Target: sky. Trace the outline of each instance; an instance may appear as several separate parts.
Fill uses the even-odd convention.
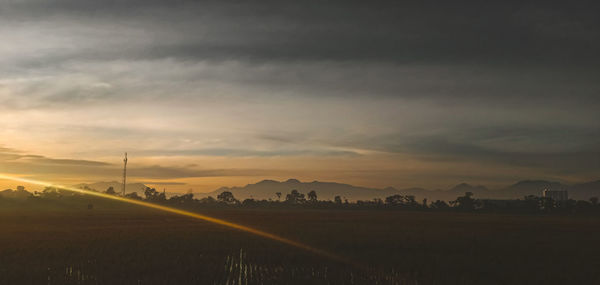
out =
[[[244,185],[265,179],[315,181],[334,181],[370,187],[407,187],[446,188],[462,182],[489,185],[507,185],[522,179],[545,179],[571,183],[600,179],[600,154],[600,8],[594,2],[558,3],[547,1],[291,1],[170,1],[4,0],[0,6],[0,172],[64,184],[121,180],[123,152],[129,152],[129,181],[145,183],[173,191],[210,191],[222,186]],[[15,187],[14,182],[0,181],[0,187]]]

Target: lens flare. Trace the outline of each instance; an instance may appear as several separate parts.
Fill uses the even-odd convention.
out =
[[[338,255],[322,250],[282,237],[260,230],[235,223],[201,214],[141,201],[126,198],[93,191],[75,188],[51,183],[47,182],[12,176],[4,174],[0,174],[0,179],[16,181],[43,186],[57,188],[63,190],[113,200],[150,208],[193,218],[224,226],[230,228],[243,231],[248,233],[296,247],[333,260],[345,263],[354,264],[354,263]]]

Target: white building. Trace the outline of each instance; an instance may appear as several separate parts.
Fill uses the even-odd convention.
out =
[[[546,198],[550,198],[555,201],[564,201],[568,200],[568,191],[564,190],[551,190],[545,189],[542,194],[544,194],[542,196]]]

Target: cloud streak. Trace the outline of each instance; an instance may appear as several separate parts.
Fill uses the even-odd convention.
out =
[[[44,156],[30,154],[26,154],[20,151],[8,148],[0,148],[0,161],[2,164],[0,171],[8,173],[35,175],[49,175],[52,177],[60,176],[67,177],[78,177],[85,180],[102,179],[109,177],[119,177],[123,166],[99,161],[49,158]],[[199,169],[194,165],[189,165],[180,167],[172,166],[148,165],[150,166],[137,166],[129,167],[128,172],[129,176],[135,179],[141,180],[146,179],[169,179],[215,177],[240,176],[258,176],[281,172],[276,170],[262,169]],[[184,185],[187,183],[168,181],[153,184],[170,185]]]

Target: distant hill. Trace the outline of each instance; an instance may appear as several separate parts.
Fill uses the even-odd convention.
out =
[[[312,181],[313,182],[302,182],[296,179],[290,179],[286,181],[264,180],[254,184],[249,184],[242,187],[222,187],[212,192],[195,194],[196,198],[211,196],[215,198],[224,191],[231,191],[236,198],[241,200],[249,198],[260,199],[277,199],[277,192],[281,192],[281,200],[285,199],[286,194],[295,189],[305,194],[312,190],[316,191],[320,200],[333,200],[336,195],[351,201],[360,200],[384,199],[389,196],[397,194],[402,195],[413,195],[419,201],[425,198],[430,201],[439,200],[451,201],[467,192],[472,192],[477,199],[521,199],[527,195],[541,196],[543,189],[556,190],[569,190],[569,198],[580,200],[587,200],[592,197],[600,197],[600,180],[568,185],[558,182],[542,180],[523,180],[509,186],[498,189],[490,189],[481,185],[473,185],[466,183],[461,183],[446,190],[430,190],[422,188],[412,188],[398,189],[391,187],[381,189],[356,186],[341,183]],[[113,187],[119,193],[123,184],[115,181],[109,182],[83,183],[73,186],[77,188],[88,188],[103,192],[109,187]],[[25,199],[33,194],[21,188],[15,190],[7,189],[0,192],[1,198]],[[129,183],[127,187],[127,192],[137,192],[142,195],[147,185],[140,183]],[[167,197],[174,195],[179,195],[179,193],[167,193]]]
[[[460,193],[471,192],[475,193],[478,192],[486,192],[488,191],[487,187],[479,185],[478,186],[474,186],[466,183],[462,183],[455,186],[449,190],[447,191]]]
[[[233,193],[236,198],[241,199],[251,198],[258,199],[277,199],[276,193],[281,191],[282,195],[281,200],[285,199],[285,195],[295,189],[302,193],[307,193],[312,190],[316,191],[319,199],[324,200],[331,200],[337,195],[350,200],[370,200],[376,198],[384,198],[396,194],[402,194],[394,188],[389,188],[381,189],[361,187],[345,184],[330,182],[321,182],[317,181],[309,182],[301,182],[295,179],[291,179],[282,182],[271,180],[264,180],[254,184],[249,184],[243,187],[222,187],[212,192],[200,194],[196,196],[211,196],[215,197],[219,194],[225,191],[229,191]]]
[[[295,179],[284,181],[264,180],[254,184],[249,184],[242,187],[223,187],[208,193],[200,193],[195,196],[202,197],[211,196],[215,197],[226,190],[233,193],[235,197],[241,200],[249,198],[260,199],[278,199],[275,193],[282,192],[282,201],[290,191],[295,189],[305,194],[312,190],[316,191],[320,200],[331,200],[338,195],[349,200],[371,200],[375,198],[384,198],[395,194],[415,196],[418,201],[424,198],[431,200],[453,200],[467,192],[472,192],[475,198],[502,199],[520,199],[529,195],[541,196],[543,189],[558,190],[568,190],[570,198],[587,200],[591,197],[600,197],[600,181],[590,182],[572,185],[566,185],[559,182],[540,180],[523,180],[504,188],[496,189],[489,189],[485,186],[462,183],[446,190],[429,190],[422,188],[414,188],[398,189],[391,187],[381,189],[362,187],[339,183],[314,181],[310,182],[302,182]]]
[[[113,187],[116,192],[122,192],[122,183],[115,181],[111,182],[107,182],[85,183],[74,185],[75,188],[80,188],[82,189],[86,187],[100,192],[103,192],[110,187]],[[139,195],[143,195],[144,190],[146,189],[146,185],[141,183],[128,183],[126,187],[126,192],[130,193],[131,192],[138,192]]]
[[[501,189],[496,193],[498,198],[520,198],[531,195],[540,196],[544,189],[553,190],[569,190],[569,187],[559,182],[548,181],[542,180],[524,180],[516,183],[503,189]]]
[[[282,192],[282,201],[290,191],[295,189],[302,193],[306,193],[315,190],[320,200],[332,200],[335,196],[339,196],[344,199],[353,200],[371,200],[377,198],[381,199],[393,195],[412,195],[419,199],[426,198],[430,200],[436,199],[447,200],[452,200],[466,192],[472,192],[479,197],[490,195],[483,195],[491,191],[484,186],[475,186],[465,183],[460,184],[448,190],[429,190],[422,188],[414,188],[398,189],[391,187],[381,189],[356,186],[346,184],[331,182],[321,182],[317,181],[309,182],[301,182],[296,179],[291,179],[282,182],[271,180],[264,180],[254,184],[249,184],[243,187],[222,187],[214,191],[208,193],[198,194],[198,196],[211,196],[215,197],[219,194],[225,191],[231,191],[237,199],[243,199],[251,198],[258,199],[277,199],[276,192]]]

